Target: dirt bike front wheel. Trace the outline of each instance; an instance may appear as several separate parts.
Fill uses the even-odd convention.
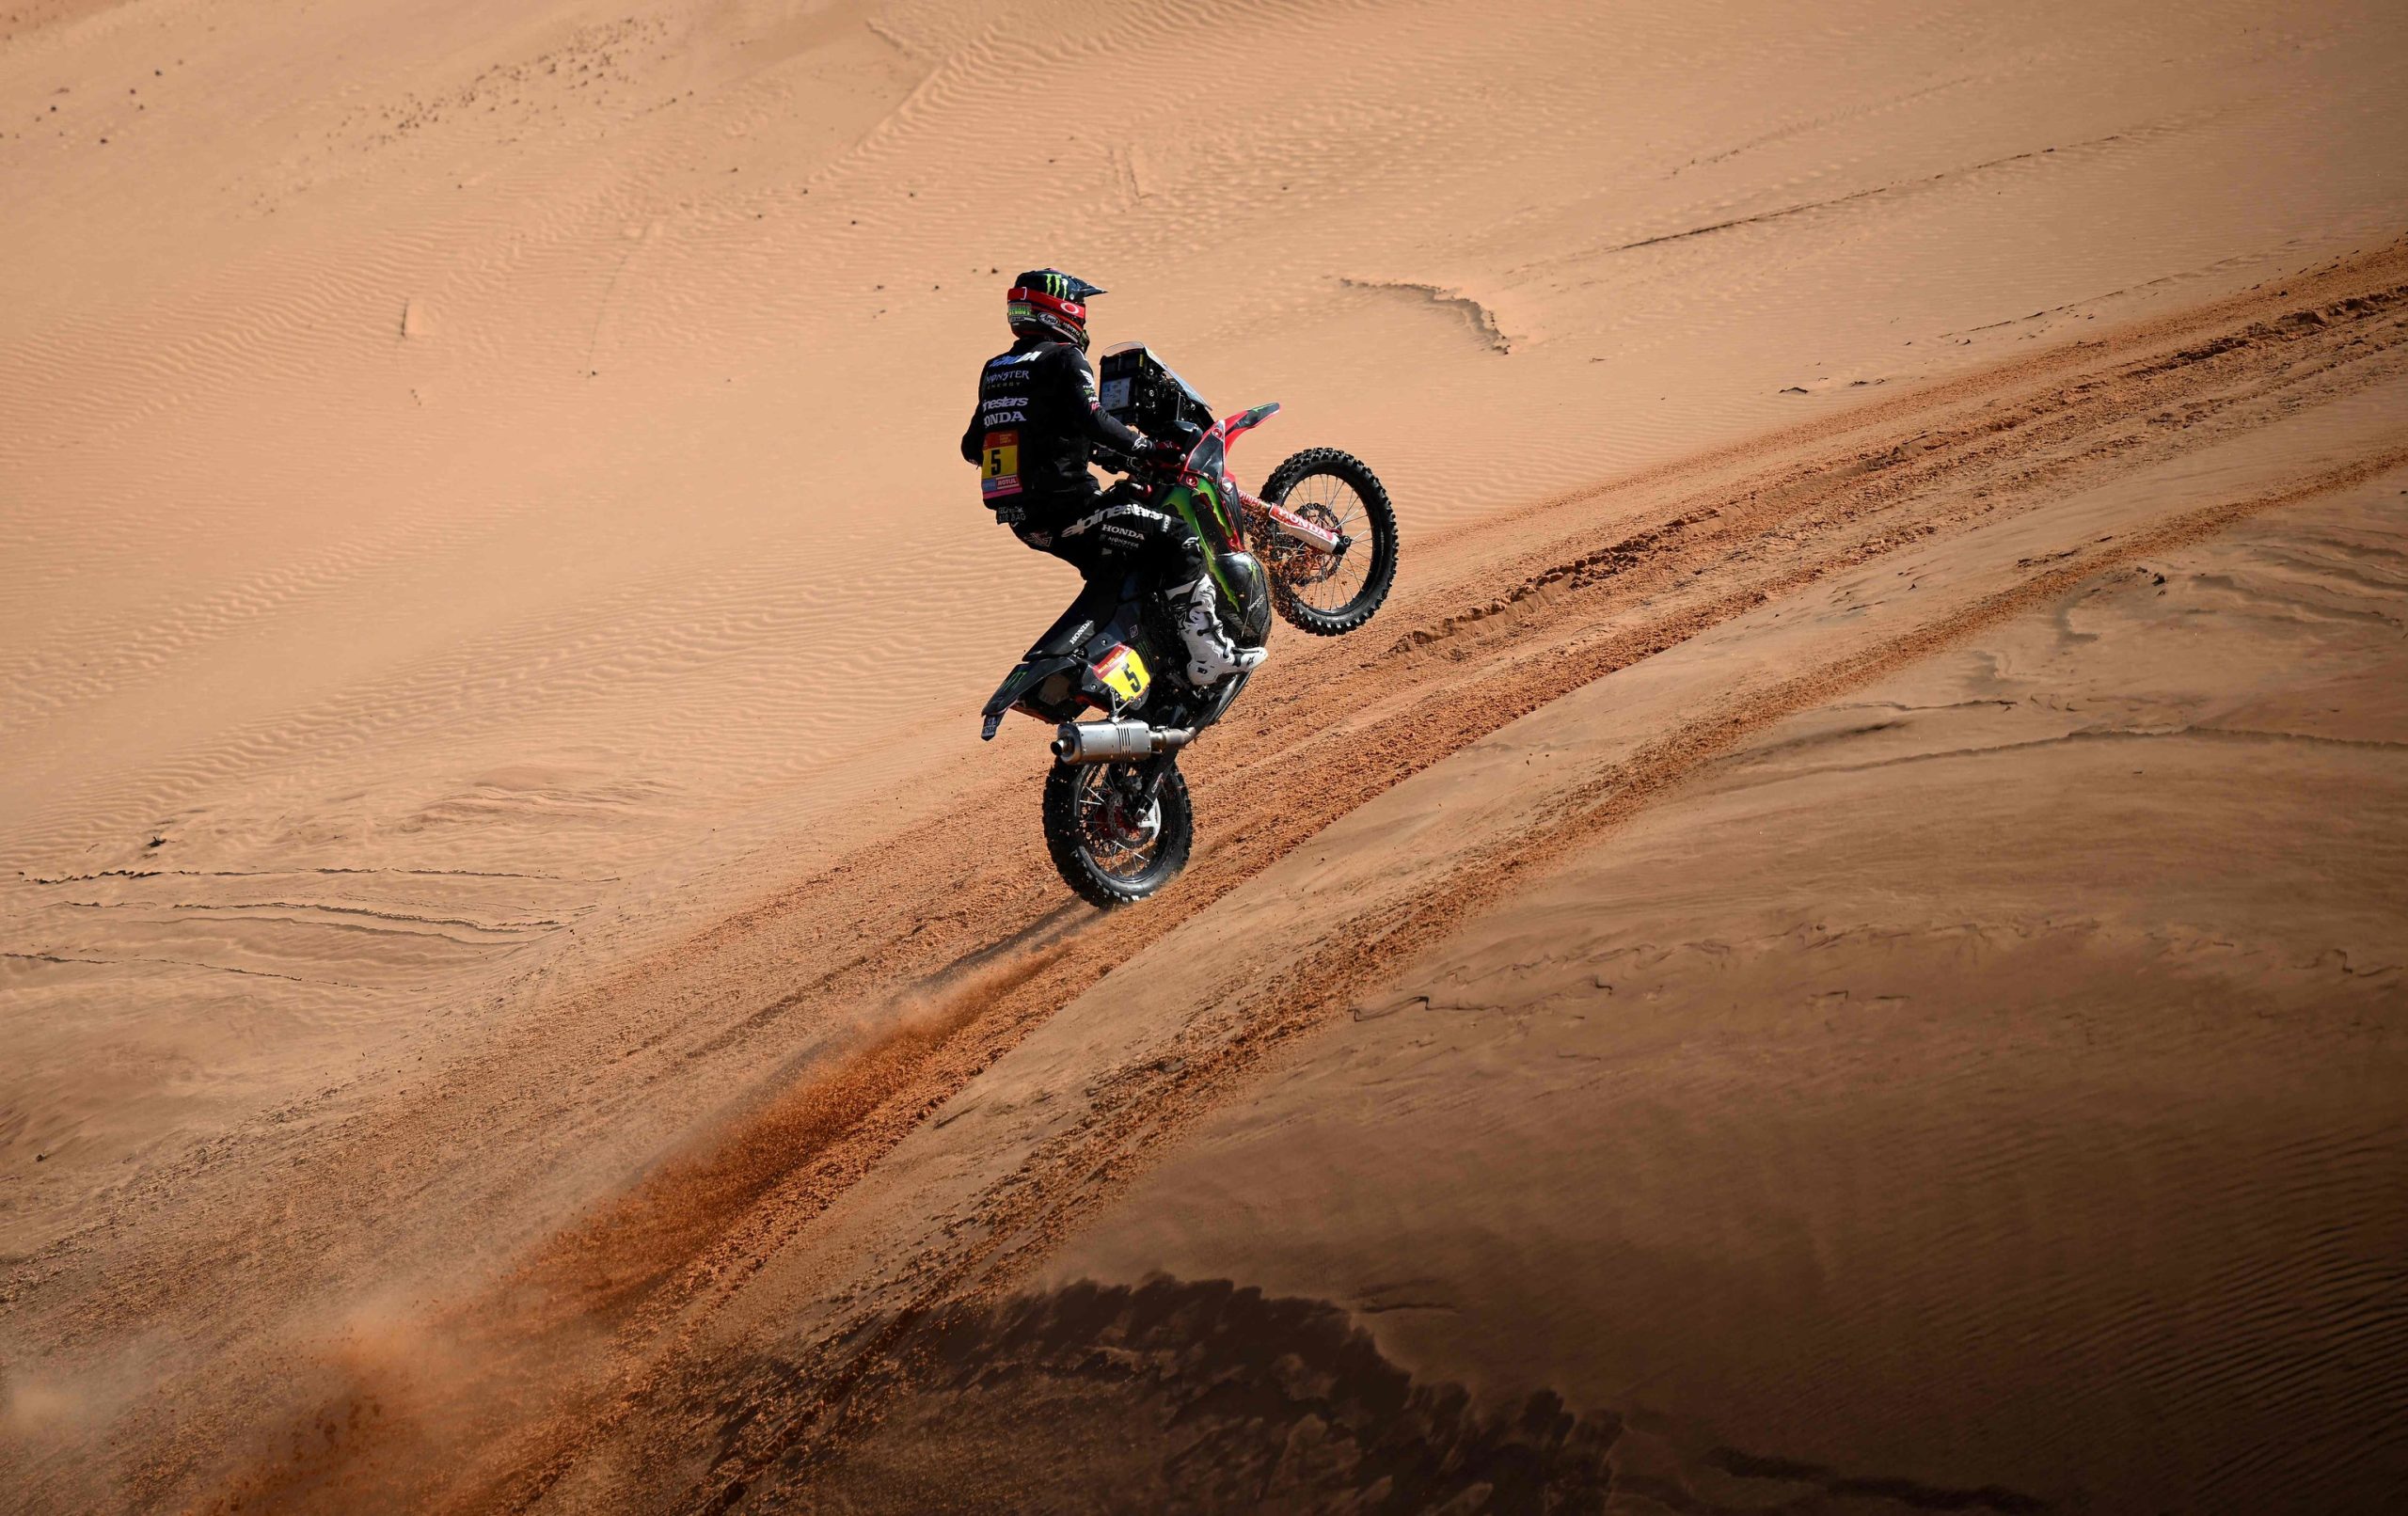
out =
[[[1048,775],[1041,806],[1049,851],[1065,882],[1083,898],[1107,911],[1149,897],[1183,869],[1193,845],[1193,808],[1184,778],[1171,766],[1151,799],[1145,799],[1137,766],[1126,764],[1057,764]]]
[[[1371,618],[1392,588],[1397,566],[1398,538],[1394,510],[1383,484],[1366,464],[1342,450],[1323,448],[1302,450],[1282,462],[1268,480],[1261,496],[1340,539],[1338,552],[1329,553],[1283,534],[1275,524],[1261,523],[1257,545],[1272,588],[1274,607],[1284,619],[1307,633],[1332,637],[1354,630]]]

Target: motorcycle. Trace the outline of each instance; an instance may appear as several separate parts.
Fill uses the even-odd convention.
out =
[[[1252,675],[1243,671],[1201,689],[1188,683],[1180,631],[1166,623],[1149,586],[1133,574],[1117,583],[1090,583],[1018,663],[984,707],[982,738],[992,740],[1007,712],[1018,711],[1056,727],[1041,807],[1048,849],[1066,884],[1105,910],[1148,898],[1182,871],[1193,845],[1195,810],[1178,756],[1227,713]],[[1333,448],[1307,449],[1282,461],[1257,496],[1241,489],[1228,469],[1228,449],[1281,408],[1274,402],[1219,418],[1195,389],[1139,342],[1108,350],[1100,370],[1101,405],[1126,425],[1183,449],[1177,464],[1111,458],[1150,507],[1180,516],[1203,543],[1225,630],[1244,646],[1263,646],[1275,614],[1304,633],[1339,636],[1368,624],[1392,588],[1399,552],[1394,511],[1383,484],[1363,462]]]

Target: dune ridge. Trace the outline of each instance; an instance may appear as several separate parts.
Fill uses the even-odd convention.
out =
[[[1941,416],[1963,406],[1980,419],[1945,445],[1963,467],[1962,495],[1954,497],[1972,503],[1990,487],[1985,459],[2000,456],[2021,458],[2021,452],[1997,447],[1997,425],[2032,427],[2036,434],[2056,436],[2067,457],[2077,462],[2066,466],[2078,479],[2083,471],[2106,478],[2112,498],[2115,480],[2131,477],[2136,467],[2147,477],[2146,459],[2137,457],[2130,445],[2100,445],[2100,439],[2127,435],[2126,428],[2136,428],[2139,435],[2161,437],[2158,464],[2162,467],[2208,444],[2210,427],[2177,433],[2147,424],[2161,406],[2166,385],[2178,385],[2194,397],[2238,392],[2244,395],[2272,379],[2272,397],[2295,396],[2297,385],[2305,384],[2312,392],[2321,392],[2345,433],[2353,425],[2361,434],[2371,422],[2380,435],[2380,417],[2386,413],[2382,404],[2369,409],[2363,403],[2353,413],[2349,397],[2354,392],[2367,395],[2361,384],[2368,376],[2344,370],[2337,373],[2314,354],[2304,355],[2278,339],[2281,333],[2323,331],[2302,324],[2288,327],[2261,321],[2255,308],[2216,310],[2212,318],[2225,324],[2221,330],[2259,330],[2263,336],[2232,343],[2211,334],[2203,339],[2197,326],[2177,324],[2172,329],[2152,334],[2138,355],[2111,355],[2123,360],[2102,371],[2126,375],[2121,384],[2081,388],[2080,384],[2067,384],[2058,364],[2039,365],[2039,372],[2028,375],[2011,371],[2004,377],[2010,387],[2020,380],[2042,402],[2036,409],[2020,412],[2008,408],[2004,418],[1993,415],[2003,407],[1984,403],[1961,392],[1941,391],[1932,401]],[[1110,942],[1083,938],[1084,949],[1031,979],[1012,992],[1000,994],[980,1008],[978,1019],[955,1040],[938,1050],[941,1055],[927,1063],[855,1135],[845,1140],[853,1151],[833,1171],[820,1166],[808,1167],[789,1177],[755,1203],[752,1217],[724,1216],[712,1224],[731,1228],[691,1270],[687,1277],[698,1281],[746,1277],[748,1271],[736,1261],[754,1247],[775,1251],[797,1233],[797,1228],[816,1225],[811,1218],[837,1201],[850,1203],[846,1186],[871,1173],[879,1154],[911,1135],[944,1092],[958,1088],[1044,1020],[1072,989],[1121,963],[1130,949],[1125,933],[1117,932]],[[1460,644],[1477,637],[1486,643],[1497,669],[1523,668],[1537,672],[1545,681],[1541,689],[1577,688],[1588,675],[1578,659],[1567,664],[1560,655],[1532,657],[1527,640],[1537,635],[1576,648],[1592,633],[1582,619],[1569,614],[1573,595],[1604,596],[1596,608],[1608,626],[1628,612],[1623,608],[1643,601],[1671,585],[1695,586],[1697,578],[1689,565],[1722,561],[1726,552],[1720,538],[1709,534],[1701,541],[1687,541],[1684,529],[1676,524],[1647,547],[1627,546],[1613,556],[1623,560],[1623,573],[1608,573],[1550,586],[1547,592],[1552,598],[1549,616],[1454,618],[1457,629],[1450,640]],[[1798,546],[1828,553],[1836,551],[1835,557],[1810,570],[1809,583],[1834,571],[1863,573],[1862,565],[1877,562],[1899,543],[1947,543],[1953,539],[1937,531],[1905,529],[1893,513],[1885,518],[1882,512],[1909,511],[1909,523],[1938,506],[1944,512],[1946,497],[1937,502],[1925,491],[1900,491],[1894,495],[1879,487],[1877,468],[1869,475],[1860,468],[1834,468],[1829,459],[1809,455],[1802,459],[1778,454],[1770,466],[1771,478],[1790,480],[1790,488],[1777,490],[1759,487],[1753,494],[1770,502],[1762,509],[1778,511],[1797,524],[1821,520],[1824,532],[1808,532]],[[831,1011],[840,1011],[865,975],[893,971],[897,962],[891,955],[875,962],[858,947],[863,928],[850,923],[833,932],[818,917],[816,900],[827,898],[829,891],[842,891],[859,900],[865,883],[858,871],[865,865],[876,866],[867,857],[800,895],[784,910],[769,914],[770,923],[782,918],[794,924],[779,929],[781,935],[791,936],[797,927],[838,948],[844,956],[821,959],[832,963],[833,972],[818,991],[782,997],[743,1016],[729,1031],[750,1041],[768,1034],[794,1034],[785,1029],[818,1025]],[[1597,651],[1608,660],[1604,667],[1642,667],[1647,653],[1695,635],[1698,628],[1733,617],[1779,615],[1778,609],[1766,611],[1759,592],[1716,585],[1686,590],[1692,609],[1681,608],[1677,601],[1670,618],[1671,632],[1642,626],[1615,638]],[[2100,561],[2098,550],[2067,554],[2052,550],[2035,550],[2017,542],[2009,561],[2024,583],[2021,592],[2029,596],[2034,581],[2044,592],[2050,585],[2073,582],[2096,571]],[[1391,739],[1366,742],[1368,732],[1341,727],[1313,741],[1334,752],[1339,746],[1357,754],[1356,772],[1374,784],[1393,782],[1393,776],[1411,762]],[[2077,530],[2087,530],[2096,514],[2081,509],[2085,497],[2079,490],[2067,496],[2066,470],[2025,470],[2022,475],[2034,496],[2025,510],[2037,510],[2042,520],[2063,520],[2081,524]],[[1837,457],[1874,461],[1899,456],[1900,450],[1894,437],[1932,435],[1929,414],[1909,410],[1902,417],[1893,413],[1889,418],[1893,431],[1869,437],[1845,435],[1825,444]],[[605,991],[600,1002],[612,1007],[613,1019],[602,1029],[602,1034],[624,1047],[630,1034],[624,1029],[625,1019],[641,995],[657,999],[663,1011],[681,1015],[674,1008],[693,1003],[690,992],[681,995],[673,991],[661,1000],[661,989],[639,990],[640,981],[623,981]],[[1500,717],[1494,701],[1503,690],[1491,672],[1484,683],[1477,680],[1447,687],[1450,690],[1476,691],[1480,699],[1460,708],[1471,721],[1466,735],[1493,732]],[[1266,767],[1306,777],[1319,794],[1327,794],[1326,780],[1336,769],[1327,758],[1299,762],[1292,757],[1274,756]],[[1516,575],[1513,560],[1490,569],[1488,580],[1496,589],[1471,591],[1473,606],[1497,605],[1504,598],[1497,592],[1529,581],[1527,571]],[[1373,687],[1385,677],[1383,665],[1399,656],[1429,656],[1423,652],[1350,650],[1340,643],[1327,657],[1350,654],[1354,658],[1370,657],[1359,677]],[[2372,268],[2337,270],[2328,276],[2335,286],[2331,298],[2337,301],[2360,298],[2342,290],[2366,288],[2366,280],[2387,277],[2388,263],[2378,261]],[[1427,734],[1433,730],[1426,710],[1392,703],[1382,715],[1388,732]],[[1527,839],[1503,844],[1496,853],[1502,861],[1502,872],[1493,876],[1501,884],[1512,881],[1535,861]],[[706,1048],[721,1057],[747,1045],[721,1034],[696,1045],[694,1034],[689,1031],[673,1041],[654,1044],[654,1057],[671,1053],[680,1043]],[[965,911],[957,908],[950,914],[958,932],[982,934],[996,929],[990,906]],[[995,900],[1044,899],[1044,894],[1000,878],[978,886],[977,895]],[[208,1293],[195,1299],[189,1308],[173,1304],[180,1284],[166,1294],[153,1294],[146,1309],[152,1314],[182,1308],[223,1309]],[[1217,881],[1212,860],[1204,860],[1190,892],[1207,899],[1230,886]],[[688,1297],[682,1288],[665,1297],[674,1320],[677,1313],[695,1309],[690,1301],[697,1299],[705,1303],[719,1297],[724,1286],[706,1286],[699,1297]],[[372,1161],[379,1169],[390,1165],[397,1151],[394,1141],[363,1136],[362,1155],[373,1155]],[[1450,884],[1436,896],[1448,902],[1450,911],[1469,910],[1481,895]],[[2000,516],[2000,509],[1984,496],[1980,500],[1987,508],[1972,512],[1953,529],[1959,532]],[[1261,867],[1268,860],[1262,852],[1246,850],[1228,858],[1223,867],[1243,870]],[[1873,510],[1877,525],[1870,528],[1851,520],[1852,511],[1833,511],[1834,501],[1858,497],[1857,511]],[[1754,542],[1774,540],[1757,520],[1734,523],[1731,529]],[[1592,500],[1566,502],[1566,513],[1579,514],[1584,504],[1589,513],[1612,521],[1613,512]],[[1319,687],[1322,697],[1341,707],[1353,699],[1344,686],[1323,683]],[[1747,490],[1731,491],[1728,483],[1719,479],[1701,486],[1702,493],[1716,498],[1749,495]],[[1560,831],[1560,813],[1551,805],[1542,805],[1539,813],[1545,817],[1549,834],[1567,841],[1572,834]],[[460,1086],[454,1074],[452,1089],[438,1093],[436,1110],[473,1092],[475,1085]],[[1259,1003],[1274,1008],[1297,1003],[1292,994],[1273,988]],[[1267,726],[1264,733],[1313,731],[1316,724],[1308,721]],[[524,1070],[510,1063],[510,1073],[495,1090],[497,1095],[518,1084]],[[559,1118],[535,1110],[520,1116],[539,1129]],[[1158,1111],[1162,1105],[1157,1098],[1115,1107],[1137,1111]],[[2121,545],[2107,552],[2146,551],[2147,543],[2119,536]],[[927,908],[906,905],[902,921],[927,921]],[[2067,398],[2077,392],[2091,397],[2070,417],[2066,414]],[[1717,733],[1708,750],[1728,740],[1728,732],[1710,719],[1703,726]],[[690,977],[698,964],[689,957],[684,966],[663,965],[680,977]],[[1019,867],[1041,877],[1044,864],[1033,854]],[[558,1035],[558,1029],[548,1029],[528,1047],[532,1051]],[[2340,351],[2354,351],[2346,332],[2330,334]],[[1357,930],[1337,935],[1336,941],[1359,944],[1365,935]],[[1084,1174],[1093,1167],[1092,1160],[1075,1160],[1069,1164],[1069,1171]],[[2314,458],[2317,454],[2313,445],[2304,454],[2274,453],[2278,467],[2284,458]],[[348,1198],[351,1192],[340,1170],[328,1176]],[[2145,491],[2137,498],[2144,510],[2163,497]],[[2347,477],[2362,477],[2368,470],[2384,467],[2380,457]],[[910,863],[883,865],[908,878],[913,871]],[[1426,934],[1408,934],[1397,940],[1402,944],[1430,940]],[[1198,1094],[1225,1086],[1205,1080],[1195,1085]],[[2311,418],[2326,413],[2316,406],[2293,407]],[[2227,436],[2246,438],[2253,434],[2237,423]],[[1326,971],[1310,971],[1306,982],[1320,983]],[[959,886],[941,885],[958,900],[962,895]],[[726,1307],[713,1307],[701,1319],[707,1322]],[[1158,1140],[1164,1135],[1149,1119],[1146,1129]],[[1361,959],[1362,971],[1369,971],[1380,959]],[[938,954],[947,951],[941,938],[929,945]],[[1308,829],[1314,824],[1309,814],[1293,818]],[[983,940],[978,935],[956,938],[966,944]],[[1252,1066],[1250,1057],[1232,1066],[1233,1071]],[[438,1159],[439,1150],[426,1149],[423,1156],[429,1160]],[[1296,1029],[1311,1024],[1309,1019],[1287,1024]],[[1342,950],[1351,960],[1360,950],[1351,946]],[[1675,523],[1687,513],[1687,508],[1676,508]],[[746,931],[757,934],[764,924],[754,923]],[[2047,502],[2057,501],[2054,517],[2050,515]],[[2331,486],[2305,485],[2308,494]],[[1259,829],[1240,825],[1238,835]],[[2040,541],[2049,541],[2049,528],[2040,529]],[[2320,429],[2310,428],[2306,440],[2321,434]],[[724,973],[737,965],[730,964],[711,971]],[[1030,923],[1030,929],[1042,929],[1042,920]],[[706,1229],[697,1237],[717,1237],[718,1233]],[[1766,566],[1777,575],[1782,572],[1779,563]],[[1544,706],[1546,696],[1539,694],[1534,703]],[[424,1117],[411,1117],[410,1126],[417,1126]],[[1462,702],[1460,694],[1439,697]],[[2036,564],[2040,578],[2030,581]],[[933,1088],[917,1081],[935,1080]],[[918,856],[913,850],[906,849],[905,858]],[[1845,604],[1849,592],[1838,591]],[[1782,603],[1776,598],[1769,603],[1776,608]],[[1324,1003],[1309,998],[1303,1004]],[[2087,536],[2077,536],[2077,543],[2087,542]],[[1465,592],[1459,588],[1451,592],[1461,597]],[[2070,512],[2064,502],[2069,499],[2074,504]],[[1179,1059],[1165,1066],[1179,1068]],[[2261,496],[2257,504],[2271,503]],[[1402,640],[1413,646],[1410,635]],[[2219,477],[2212,469],[2205,477]],[[1444,618],[1430,624],[1444,625]],[[170,1284],[164,1276],[159,1285]],[[832,1176],[836,1188],[829,1188]]]
[[[1878,706],[1937,667],[2165,590],[2238,689],[2272,646],[2332,660],[2336,708],[2384,706],[2370,654],[2278,625],[2380,624],[2403,381],[2408,24],[2384,5],[2015,6],[1531,5],[1043,2],[1006,18],[949,0],[275,5],[240,23],[192,0],[20,0],[0,12],[0,1487],[29,1508],[626,1508],[811,1499],[823,1472],[883,1467],[879,1414],[943,1415],[956,1388],[885,1357],[942,1343],[975,1361],[1013,1321],[1231,1288],[1330,1346],[1345,1312],[1442,1423],[1429,1445],[1538,1458],[1492,1414],[1543,1394],[1586,1438],[1557,1472],[1637,1500],[1843,1509],[2098,1495],[2096,1445],[2044,1419],[1924,1467],[1701,1378],[1663,1421],[1607,1382],[1615,1355],[1484,1361],[1433,1332],[1440,1275],[1348,1280],[1268,1247],[1215,1154],[1243,1147],[1301,1079],[1372,1120],[1349,1028],[1542,1022],[1576,994],[1534,962],[1414,976],[1602,883],[1656,819],[1825,784],[1872,811],[1965,765],[2037,777],[2155,742],[1962,699],[1972,756],[1896,746],[1952,719]],[[1188,878],[1102,929],[1054,886],[1034,831],[1035,741],[978,745],[967,712],[1068,592],[1068,576],[990,528],[952,452],[970,365],[999,344],[1003,276],[1044,262],[1097,277],[1099,335],[1153,340],[1219,403],[1286,403],[1237,462],[1257,482],[1288,448],[1336,444],[1372,461],[1401,505],[1409,574],[1370,632],[1325,645],[1285,637],[1235,718],[1190,755],[1205,824]],[[2300,1269],[2223,1278],[2199,1309],[2254,1332],[2134,1362],[2201,1429],[2153,1473],[2353,1499],[2368,1447],[2330,1391],[2376,1406],[2387,1339],[2352,1312],[2387,1150],[2372,1129],[2273,1102],[2260,1130],[2284,1153],[2200,1195],[2262,1255],[2322,1217]],[[1865,913],[1819,937],[1704,924],[1768,997],[1822,951],[1910,977],[1984,953],[2035,987],[2222,975],[2284,1013],[2321,995],[2390,1015],[2388,960],[2355,940],[2227,948],[2224,927],[2119,921],[2095,904],[1922,924],[1877,951]],[[2274,701],[2259,722],[2168,738],[2201,816],[2250,843],[2248,776],[2304,829],[2331,792],[2284,788],[2277,750],[2380,799],[2388,740]],[[2325,1479],[2244,1435],[2207,1456],[2250,1392],[2287,1429],[2326,1419],[2355,1458]],[[1870,1419],[1906,1284],[1863,1248],[1854,1404]],[[2378,1377],[2273,1362],[2286,1287]],[[1713,1203],[1744,1258],[1745,1145],[1664,1178]],[[1957,1175],[1981,1195],[2062,1153],[2025,1133]],[[1956,1212],[1934,1256],[2030,1240]],[[1521,1056],[1476,1037],[1440,1108]],[[1538,1235],[1484,1179],[1462,1227]],[[1513,1303],[1539,1247],[1465,1275]],[[2204,1149],[2138,1142],[2117,1153],[2178,1177]],[[1549,1174],[1547,1147],[1490,1124],[1470,1133]],[[417,1391],[454,1371],[492,1391],[452,1409]],[[2082,1271],[2036,1307],[2093,1308]],[[2099,633],[2101,669],[2155,632]],[[1230,1252],[1181,1255],[1213,1215]],[[2387,858],[2380,802],[2353,845]],[[598,1258],[606,1288],[544,1268]]]

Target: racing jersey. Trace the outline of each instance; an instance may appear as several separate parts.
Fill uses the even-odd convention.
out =
[[[989,360],[982,369],[976,407],[960,442],[963,459],[980,465],[982,499],[990,508],[1013,520],[1029,503],[1065,496],[1092,497],[1098,488],[1087,469],[1094,447],[1101,446],[1132,456],[1145,447],[1143,438],[1101,408],[1095,371],[1085,353],[1069,343],[1022,338],[1008,351]]]

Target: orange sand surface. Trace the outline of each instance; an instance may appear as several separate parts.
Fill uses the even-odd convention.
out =
[[[0,0],[0,1505],[29,1509],[2389,1510],[2406,1488],[2408,667],[2408,11],[2384,3],[1631,5],[674,0],[643,4]],[[1184,764],[1200,813],[1189,874],[1154,902],[1104,919],[1062,890],[1038,835],[1035,728],[980,746],[975,707],[1073,583],[979,511],[953,446],[1008,273],[1050,262],[1096,279],[1100,340],[1149,340],[1218,404],[1285,403],[1235,460],[1251,484],[1292,448],[1342,446],[1380,470],[1404,529],[1398,592],[1367,630],[1326,642],[1275,630],[1270,665]]]

